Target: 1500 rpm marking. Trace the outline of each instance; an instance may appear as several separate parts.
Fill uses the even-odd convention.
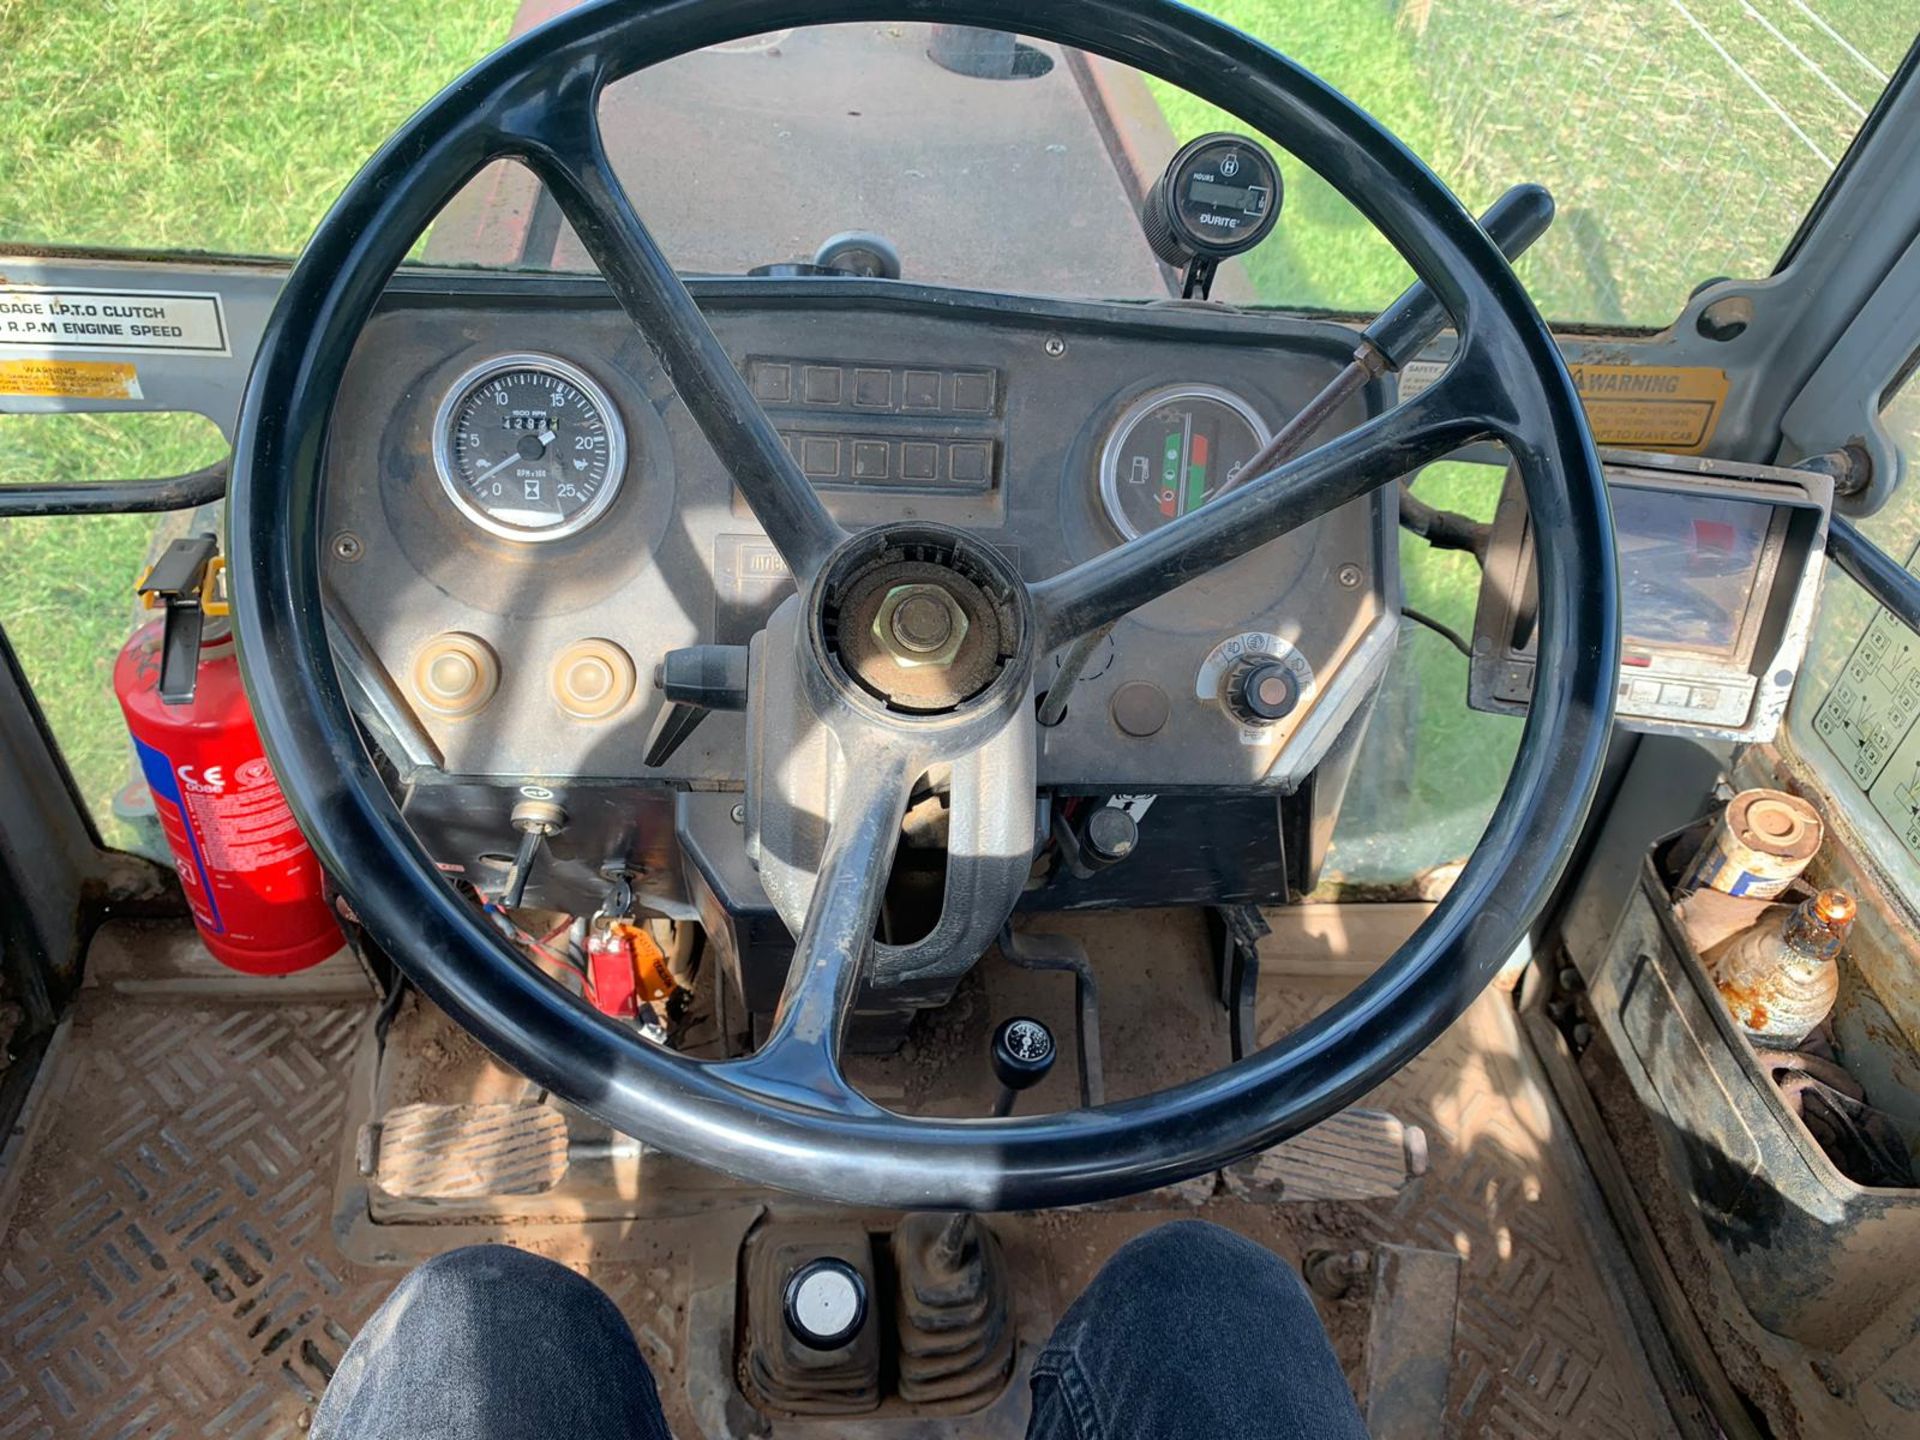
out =
[[[436,417],[434,455],[441,486],[466,517],[490,533],[515,541],[547,541],[577,533],[606,510],[617,494],[625,464],[625,434],[616,411],[603,389],[579,368],[549,355],[518,354],[496,357],[468,372],[450,389]]]

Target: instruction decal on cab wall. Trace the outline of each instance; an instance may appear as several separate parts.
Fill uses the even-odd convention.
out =
[[[1658,366],[1571,363],[1569,367],[1597,443],[1684,454],[1702,452],[1715,431],[1729,387],[1725,370],[1709,367]],[[1429,387],[1445,368],[1445,361],[1416,360],[1401,370],[1400,396],[1404,400]]]
[[[0,349],[63,350],[78,349],[223,356],[232,353],[220,295],[210,292],[138,291],[0,284]]]

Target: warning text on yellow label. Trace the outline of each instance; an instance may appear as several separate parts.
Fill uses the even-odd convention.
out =
[[[46,359],[0,360],[0,395],[86,399],[142,399],[135,365],[131,363]]]
[[[1703,450],[1713,435],[1728,391],[1726,372],[1713,368],[1574,364],[1570,368],[1597,443],[1692,454]]]

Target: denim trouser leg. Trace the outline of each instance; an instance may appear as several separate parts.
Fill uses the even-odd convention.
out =
[[[1035,1365],[1029,1440],[1309,1440],[1365,1440],[1365,1427],[1305,1287],[1295,1273],[1269,1251],[1220,1227],[1197,1220],[1162,1226],[1132,1241],[1112,1257],[1063,1318]]]
[[[1364,1440],[1364,1428],[1304,1286],[1268,1251],[1213,1225],[1190,1221],[1164,1226],[1124,1246],[1069,1310],[1036,1363],[1031,1440],[1247,1440],[1252,1437]],[[410,1273],[352,1343],[315,1416],[313,1440],[503,1440],[552,1435],[567,1440],[668,1440],[651,1375],[619,1310],[595,1285],[552,1261],[500,1246],[475,1246],[439,1256]]]
[[[553,1261],[503,1246],[472,1246],[435,1257],[408,1275],[352,1342],[319,1407],[313,1425],[314,1440],[521,1440],[549,1436],[573,1440],[670,1440],[653,1379],[624,1319],[610,1298],[593,1283]]]

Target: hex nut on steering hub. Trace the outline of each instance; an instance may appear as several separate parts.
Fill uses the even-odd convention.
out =
[[[1017,585],[994,558],[969,555],[965,540],[930,526],[862,537],[844,567],[824,581],[821,617],[823,648],[829,667],[897,713],[927,715],[948,712],[979,696],[1003,673],[1024,633],[1019,617]]]
[[[872,625],[873,636],[892,656],[895,663],[903,668],[950,666],[959,653],[970,627],[966,611],[946,588],[936,583],[897,584],[886,591]]]

